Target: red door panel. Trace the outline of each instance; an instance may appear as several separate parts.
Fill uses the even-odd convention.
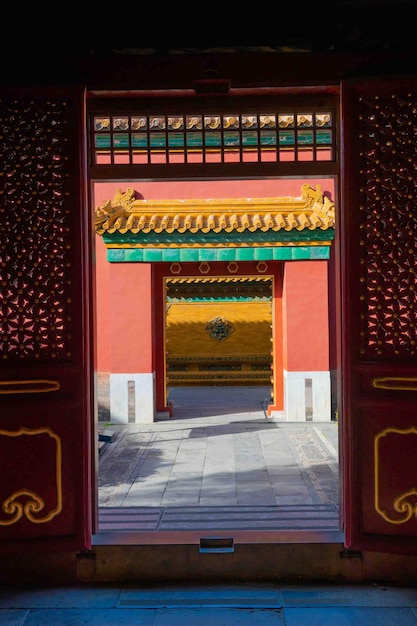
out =
[[[62,89],[8,90],[1,98],[2,131],[0,209],[0,286],[0,553],[17,553],[21,551],[69,551],[89,548],[91,535],[91,413],[93,404],[91,391],[91,333],[88,229],[89,223],[85,201],[80,190],[86,189],[83,158],[84,128],[84,89],[75,87]]]
[[[417,94],[417,78],[402,78],[348,80],[342,83],[341,144],[342,164],[341,251],[343,414],[343,455],[345,538],[346,548],[403,553],[417,553],[417,369],[417,309],[415,263],[417,247],[416,164],[415,153]]]

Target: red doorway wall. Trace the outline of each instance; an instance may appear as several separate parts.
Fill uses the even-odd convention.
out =
[[[165,408],[161,406],[161,382],[155,379],[155,371],[162,366],[158,362],[158,345],[163,351],[161,330],[158,326],[158,296],[153,290],[152,265],[145,263],[108,263],[106,249],[101,237],[96,237],[97,357],[97,367],[98,373],[132,376],[140,376],[136,383],[150,388],[143,390],[142,405],[146,405],[151,413]],[[329,337],[328,261],[297,261],[285,263],[285,283],[283,317],[284,333],[274,339],[274,361],[289,372],[329,371],[330,354]],[[151,199],[177,199],[241,197],[300,197],[304,180],[261,180],[189,181],[160,181],[126,182],[121,188],[134,187],[138,198]],[[95,183],[94,188],[94,208],[112,199],[121,187],[120,181],[116,183]],[[275,370],[275,387],[274,409],[281,416],[285,399]],[[334,198],[334,179],[315,179],[310,183],[313,187],[320,185],[323,192]],[[314,316],[314,325],[302,318],[307,310]],[[276,347],[281,340],[282,350],[277,351]],[[295,278],[298,286],[289,287]],[[316,333],[318,320],[322,330]],[[144,421],[152,421],[154,416],[148,416]]]

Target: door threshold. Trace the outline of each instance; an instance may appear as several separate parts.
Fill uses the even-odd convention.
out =
[[[78,572],[86,581],[132,581],[136,584],[186,583],[205,582],[226,583],[232,581],[297,581],[340,580],[347,579],[362,566],[361,559],[352,560],[344,557],[343,533],[336,531],[235,531],[217,532],[211,531],[133,532],[102,532],[94,535],[92,549],[86,554],[79,554]]]
[[[344,544],[344,532],[339,530],[291,530],[269,531],[247,530],[232,531],[228,530],[223,531],[205,530],[190,531],[160,531],[156,532],[136,531],[100,531],[92,536],[92,546],[127,545],[200,545],[203,539],[219,539],[232,540],[233,544]]]

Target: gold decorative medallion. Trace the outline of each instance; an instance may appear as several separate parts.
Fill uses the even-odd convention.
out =
[[[4,497],[5,488],[1,488],[2,498],[0,516],[0,526],[9,526],[16,523],[23,517],[33,524],[47,523],[62,512],[62,480],[61,471],[62,457],[61,440],[49,427],[35,429],[21,428],[15,431],[0,430],[0,439],[5,436],[11,440],[1,449],[9,452],[2,452],[2,459],[5,464],[5,470],[15,464],[18,469],[14,472],[24,484],[18,488],[11,486],[11,493]],[[55,494],[50,495],[50,485],[54,479],[55,485]],[[45,495],[41,493],[43,486],[46,490]],[[56,453],[52,459],[51,449]],[[11,458],[7,460],[8,453]]]
[[[375,436],[374,443],[374,455],[375,467],[374,471],[375,491],[375,509],[387,523],[396,525],[404,524],[413,518],[417,518],[417,473],[402,472],[402,467],[393,467],[389,462],[389,458],[396,458],[399,464],[404,463],[404,468],[413,466],[417,447],[417,427],[413,427],[405,429],[387,428]],[[402,486],[398,494],[390,501],[392,497],[391,492],[397,488],[400,481]],[[388,502],[392,508],[392,514],[387,509]],[[388,458],[384,459],[384,447]]]

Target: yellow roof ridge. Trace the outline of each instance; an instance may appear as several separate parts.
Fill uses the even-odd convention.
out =
[[[172,232],[232,232],[282,230],[308,230],[335,228],[335,213],[334,204],[328,197],[323,195],[318,184],[315,190],[308,184],[303,184],[302,195],[298,197],[242,198],[180,199],[147,200],[135,198],[135,189],[129,188],[123,193],[118,189],[113,201],[105,201],[96,211],[95,227],[98,234],[127,233]]]

